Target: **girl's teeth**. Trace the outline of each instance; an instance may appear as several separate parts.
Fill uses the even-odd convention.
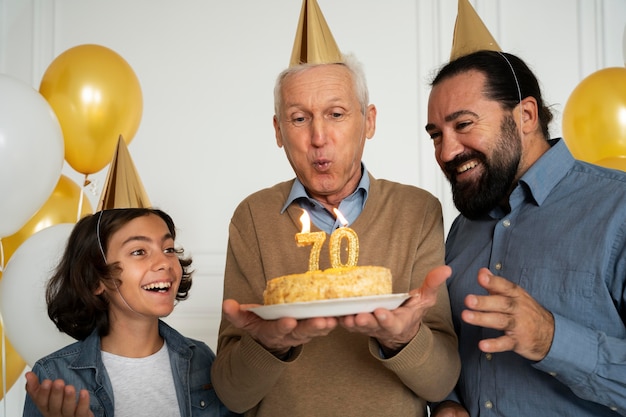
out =
[[[148,290],[152,290],[157,289],[161,290],[170,288],[171,287],[171,283],[167,282],[161,282],[157,283],[152,283],[142,287],[143,289]]]

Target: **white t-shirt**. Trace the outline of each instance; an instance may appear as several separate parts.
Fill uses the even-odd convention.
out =
[[[165,341],[163,347],[155,354],[142,358],[127,358],[102,351],[102,357],[104,365],[110,378],[113,390],[115,417],[157,416],[180,417],[180,411],[177,399],[167,346]]]

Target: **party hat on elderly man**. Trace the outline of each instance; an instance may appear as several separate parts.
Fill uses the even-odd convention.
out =
[[[97,211],[118,208],[144,208],[151,207],[151,204],[136,169],[123,137],[120,135],[118,141],[117,147],[109,168],[104,186],[97,209]]]
[[[329,28],[318,4],[316,0],[303,0],[299,21],[289,66],[294,66],[305,63],[317,64],[338,63],[343,61],[342,55]]]
[[[458,11],[455,24],[452,48],[450,57],[450,61],[480,50],[485,50],[502,51],[481,19],[468,0],[458,0]]]

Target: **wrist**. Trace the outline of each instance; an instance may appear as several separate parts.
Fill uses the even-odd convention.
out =
[[[292,350],[291,346],[287,348],[281,349],[268,349],[269,352],[278,359],[282,361],[284,361],[288,360],[291,355],[292,351]]]
[[[403,349],[406,345],[407,344],[396,344],[392,347],[386,345],[380,342],[380,340],[377,340],[381,353],[383,358],[388,359],[393,357]]]

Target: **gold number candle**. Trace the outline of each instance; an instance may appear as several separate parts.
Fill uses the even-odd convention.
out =
[[[347,226],[347,221],[343,215],[336,209],[334,209],[335,213],[343,226],[338,228],[331,234],[329,251],[330,253],[331,267],[336,268],[357,265],[359,249],[358,237],[355,231]],[[341,258],[342,239],[347,239],[347,252],[348,256],[346,264],[343,264]]]
[[[310,232],[310,219],[307,211],[303,209],[303,213],[300,219],[302,226],[302,232],[295,235],[296,241],[298,246],[312,245],[309,260],[309,271],[314,271],[319,270],[319,260],[321,248],[326,238],[326,233],[322,231],[318,232]]]

